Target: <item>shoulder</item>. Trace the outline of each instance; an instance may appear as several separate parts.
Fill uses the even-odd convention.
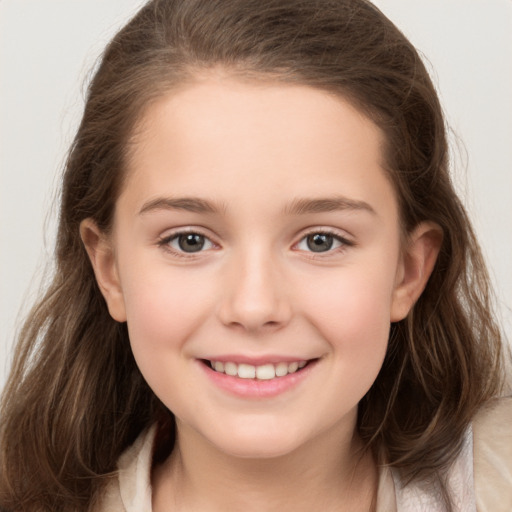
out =
[[[485,405],[475,417],[472,424],[473,428],[474,473],[477,508],[478,512],[495,512],[512,510],[512,397],[507,397],[494,400]]]
[[[96,505],[92,508],[92,512],[151,512],[151,476],[152,456],[156,425],[139,435],[135,443],[124,452],[119,459],[117,473],[109,482]]]
[[[114,476],[108,483],[94,503],[89,512],[126,512],[121,496],[118,479]]]

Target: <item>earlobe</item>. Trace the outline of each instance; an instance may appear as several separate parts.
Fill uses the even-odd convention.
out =
[[[408,239],[407,247],[404,248],[402,259],[394,288],[391,311],[391,322],[396,322],[405,318],[423,291],[434,268],[440,249],[443,237],[441,228],[436,224],[431,222],[422,222],[413,230]]]
[[[123,295],[115,260],[115,255],[111,241],[107,235],[103,233],[92,219],[89,218],[82,221],[80,225],[80,234],[93,268],[97,283],[107,304],[109,312],[113,319],[119,322],[126,322],[126,315]]]

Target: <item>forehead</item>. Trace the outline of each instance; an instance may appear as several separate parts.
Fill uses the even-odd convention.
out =
[[[383,133],[375,124],[343,98],[311,87],[276,83],[248,83],[226,78],[218,79],[210,78],[170,92],[149,106],[142,117],[133,140],[124,194],[131,191],[147,202],[162,193],[185,196],[204,194],[229,203],[235,197],[245,196],[245,201],[263,197],[284,201],[290,196],[295,197],[338,194],[362,201],[372,198],[378,201],[384,189],[393,194],[382,166]]]

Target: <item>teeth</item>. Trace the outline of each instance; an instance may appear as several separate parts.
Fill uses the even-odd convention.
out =
[[[289,373],[293,373],[297,371],[299,366],[298,363],[299,362],[291,362],[288,367],[288,371]]]
[[[283,362],[276,364],[270,363],[258,366],[246,364],[239,364],[232,362],[225,362],[211,361],[210,363],[212,368],[217,372],[226,374],[230,376],[238,376],[239,378],[246,379],[270,380],[278,377],[282,377],[295,372],[305,367],[308,362],[304,360],[287,363]]]
[[[273,364],[265,364],[267,365],[258,366],[255,371],[257,379],[264,380],[269,380],[275,378],[276,374],[275,368]]]
[[[238,372],[238,369],[236,364],[235,363],[227,362],[224,365],[224,372],[228,375],[232,376],[236,376]]]
[[[276,376],[280,377],[284,376],[288,374],[288,363],[280,363],[276,365],[275,372]]]
[[[238,367],[238,375],[240,378],[247,379],[251,379],[255,378],[256,374],[256,367],[251,365],[245,364],[239,364]]]

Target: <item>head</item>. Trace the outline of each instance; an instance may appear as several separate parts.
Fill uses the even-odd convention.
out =
[[[437,261],[412,308],[390,325],[389,342],[380,372],[359,404],[357,430],[368,447],[414,477],[424,468],[442,468],[458,450],[460,436],[478,405],[497,390],[498,379],[490,374],[498,365],[498,334],[489,314],[487,277],[470,225],[450,181],[444,120],[437,95],[426,70],[413,46],[379,10],[365,0],[260,0],[256,3],[239,0],[156,0],[148,3],[109,45],[88,90],[84,116],[69,156],[64,179],[57,252],[58,265],[55,282],[47,301],[59,312],[70,310],[49,322],[49,330],[70,332],[59,343],[59,361],[70,373],[58,373],[53,387],[70,400],[73,413],[58,409],[56,417],[72,440],[80,423],[84,438],[92,432],[103,439],[101,456],[97,450],[86,465],[98,472],[111,469],[116,456],[144,427],[157,419],[172,425],[169,415],[142,378],[131,353],[127,329],[110,316],[79,233],[86,218],[108,237],[112,230],[117,201],[130,177],[128,171],[141,122],[153,106],[174,91],[182,91],[215,72],[240,83],[309,87],[337,97],[364,116],[382,134],[382,166],[396,202],[403,247],[420,225],[434,226]],[[71,398],[78,389],[88,396],[92,414]],[[46,352],[47,365],[52,356],[50,347]]]
[[[403,241],[425,220],[436,224],[443,239],[439,260],[423,293],[406,318],[391,325],[389,348],[381,373],[359,407],[359,429],[368,442],[378,442],[379,436],[390,443],[390,426],[398,422],[408,426],[410,436],[420,436],[425,422],[443,407],[451,414],[465,398],[462,384],[447,397],[445,382],[464,378],[463,353],[464,347],[458,345],[454,309],[468,307],[454,299],[464,286],[464,268],[459,264],[471,254],[472,238],[469,225],[450,182],[444,121],[435,90],[415,50],[397,29],[370,3],[362,1],[331,2],[277,2],[268,0],[254,5],[235,1],[150,2],[113,40],[91,85],[84,116],[70,159],[65,177],[59,258],[79,268],[101,311],[97,316],[123,339],[117,343],[129,352],[125,331],[109,316],[93,277],[79,234],[79,223],[90,217],[105,234],[111,229],[117,200],[125,182],[137,124],[153,103],[168,93],[193,84],[215,71],[245,82],[259,81],[310,86],[341,97],[375,123],[383,135],[383,165],[397,198]],[[414,401],[424,403],[419,412],[408,407]],[[139,379],[135,385],[146,387]]]

